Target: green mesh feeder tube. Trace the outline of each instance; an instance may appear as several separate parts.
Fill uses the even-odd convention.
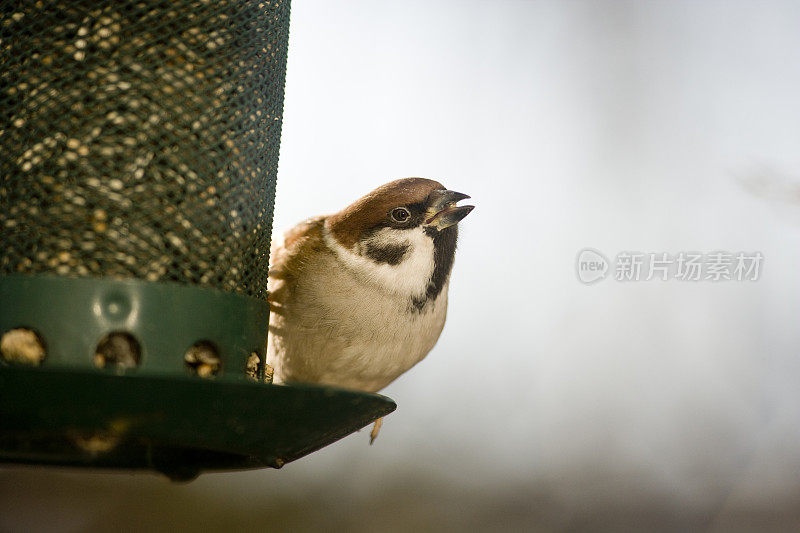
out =
[[[16,2],[0,1],[0,349],[0,462],[157,470],[176,478],[190,478],[205,470],[278,467],[333,442],[395,409],[394,402],[381,396],[325,387],[270,385],[264,363],[269,309],[267,298],[268,259],[282,116],[290,1],[207,0],[133,1],[67,0]]]

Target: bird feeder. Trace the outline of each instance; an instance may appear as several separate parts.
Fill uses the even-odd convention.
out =
[[[33,0],[25,2],[0,1],[0,337],[0,462],[157,470],[177,479],[188,479],[203,471],[280,466],[335,441],[395,409],[394,402],[382,396],[311,385],[272,386],[265,359],[268,320],[267,285],[270,239],[281,127],[290,5],[288,0]]]

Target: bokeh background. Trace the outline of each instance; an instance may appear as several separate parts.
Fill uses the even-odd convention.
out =
[[[285,229],[307,216],[335,211],[383,182],[406,176],[427,176],[472,196],[477,209],[464,221],[452,282],[448,324],[430,356],[383,392],[399,403],[372,447],[364,430],[280,470],[204,475],[190,484],[173,484],[156,475],[17,468],[0,469],[0,531],[217,530],[302,531],[471,531],[772,530],[800,528],[800,97],[800,3],[789,1],[479,1],[329,2],[296,0],[293,7],[275,228]],[[586,246],[612,257],[620,252],[759,251],[765,256],[760,278],[753,282],[603,281],[589,287],[576,280],[575,255]]]

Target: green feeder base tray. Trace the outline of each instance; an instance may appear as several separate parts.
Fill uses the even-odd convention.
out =
[[[204,380],[195,378],[117,375],[82,370],[33,368],[9,365],[0,367],[0,462],[101,468],[157,470],[174,480],[190,480],[204,471],[234,470],[281,466],[321,448],[363,427],[397,407],[391,399],[378,395],[314,385],[283,386],[243,381]]]

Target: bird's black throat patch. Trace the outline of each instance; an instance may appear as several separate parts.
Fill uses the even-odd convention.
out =
[[[443,289],[448,279],[453,266],[457,242],[457,237],[458,233],[457,226],[454,225],[442,230],[437,230],[434,228],[426,228],[425,231],[433,240],[434,246],[434,270],[428,285],[425,295],[420,298],[412,298],[412,306],[418,311],[422,311],[428,301],[432,301],[436,299]]]
[[[379,246],[373,243],[367,243],[364,253],[374,261],[378,263],[385,263],[391,265],[396,265],[400,263],[410,247],[406,244],[394,244]]]

